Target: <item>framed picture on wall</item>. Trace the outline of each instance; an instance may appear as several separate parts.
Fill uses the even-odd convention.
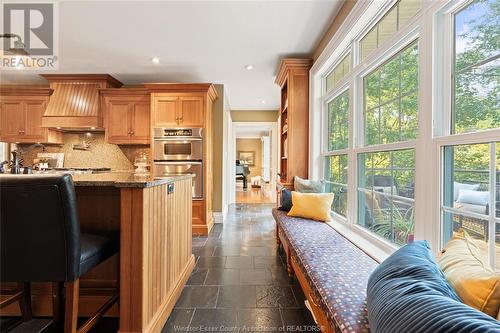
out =
[[[255,151],[238,151],[238,158],[241,164],[245,164],[250,166],[254,166],[255,164]]]

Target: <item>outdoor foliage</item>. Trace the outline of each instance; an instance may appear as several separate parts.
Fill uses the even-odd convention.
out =
[[[416,138],[418,121],[418,47],[416,41],[387,62],[368,75],[364,80],[365,116],[365,141],[366,145],[381,144],[411,140]]]
[[[328,142],[328,151],[331,151],[340,149],[344,149],[348,147],[348,134],[349,98],[349,92],[346,91],[328,103],[328,131],[329,135]]]
[[[474,2],[455,16],[455,78],[453,131],[457,133],[500,127],[500,0],[481,0]]]
[[[325,169],[327,173],[325,176],[326,184],[326,191],[334,193],[334,200],[332,206],[333,211],[345,217],[347,213],[347,155],[338,155],[334,156],[330,156],[326,158],[326,162]]]

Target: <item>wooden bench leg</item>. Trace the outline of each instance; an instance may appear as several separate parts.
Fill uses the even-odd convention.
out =
[[[294,274],[293,268],[291,262],[291,258],[289,254],[287,254],[287,270],[289,277],[292,277]]]
[[[78,308],[79,294],[79,279],[72,282],[65,282],[65,312],[64,329],[64,333],[76,333],[77,331]]]
[[[279,235],[279,226],[277,222],[276,225],[276,241],[278,246],[282,245],[281,244],[281,241]]]
[[[22,294],[19,299],[19,304],[22,315],[24,321],[28,321],[32,319],[32,315],[31,294],[31,283],[29,282],[21,282],[23,283],[18,283],[18,287],[21,291],[22,289]]]

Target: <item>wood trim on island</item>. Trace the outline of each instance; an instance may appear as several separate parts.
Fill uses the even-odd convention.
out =
[[[194,266],[194,258],[191,251],[191,178],[174,182],[174,190],[173,194],[167,194],[169,184],[143,189],[133,188],[121,188],[121,257],[120,274],[122,278],[120,282],[120,333],[131,332],[160,332],[179,296],[182,289]]]

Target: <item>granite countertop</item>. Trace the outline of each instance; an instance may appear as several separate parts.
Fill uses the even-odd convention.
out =
[[[176,175],[159,179],[155,179],[152,175],[139,175],[129,172],[114,171],[114,172],[87,174],[76,174],[72,175],[75,186],[103,186],[124,187],[145,188],[157,186],[185,179],[189,179],[193,177],[192,175]]]
[[[145,188],[152,187],[175,182],[181,180],[193,178],[193,175],[175,175],[168,177],[157,179],[150,175],[138,175],[131,171],[113,171],[109,172],[88,174],[73,174],[72,176],[75,186],[86,186],[93,187],[108,186],[122,188],[126,187],[135,188]],[[24,177],[29,175],[11,175],[7,174],[0,177]],[[53,175],[55,174],[34,174],[28,176],[34,176]]]

